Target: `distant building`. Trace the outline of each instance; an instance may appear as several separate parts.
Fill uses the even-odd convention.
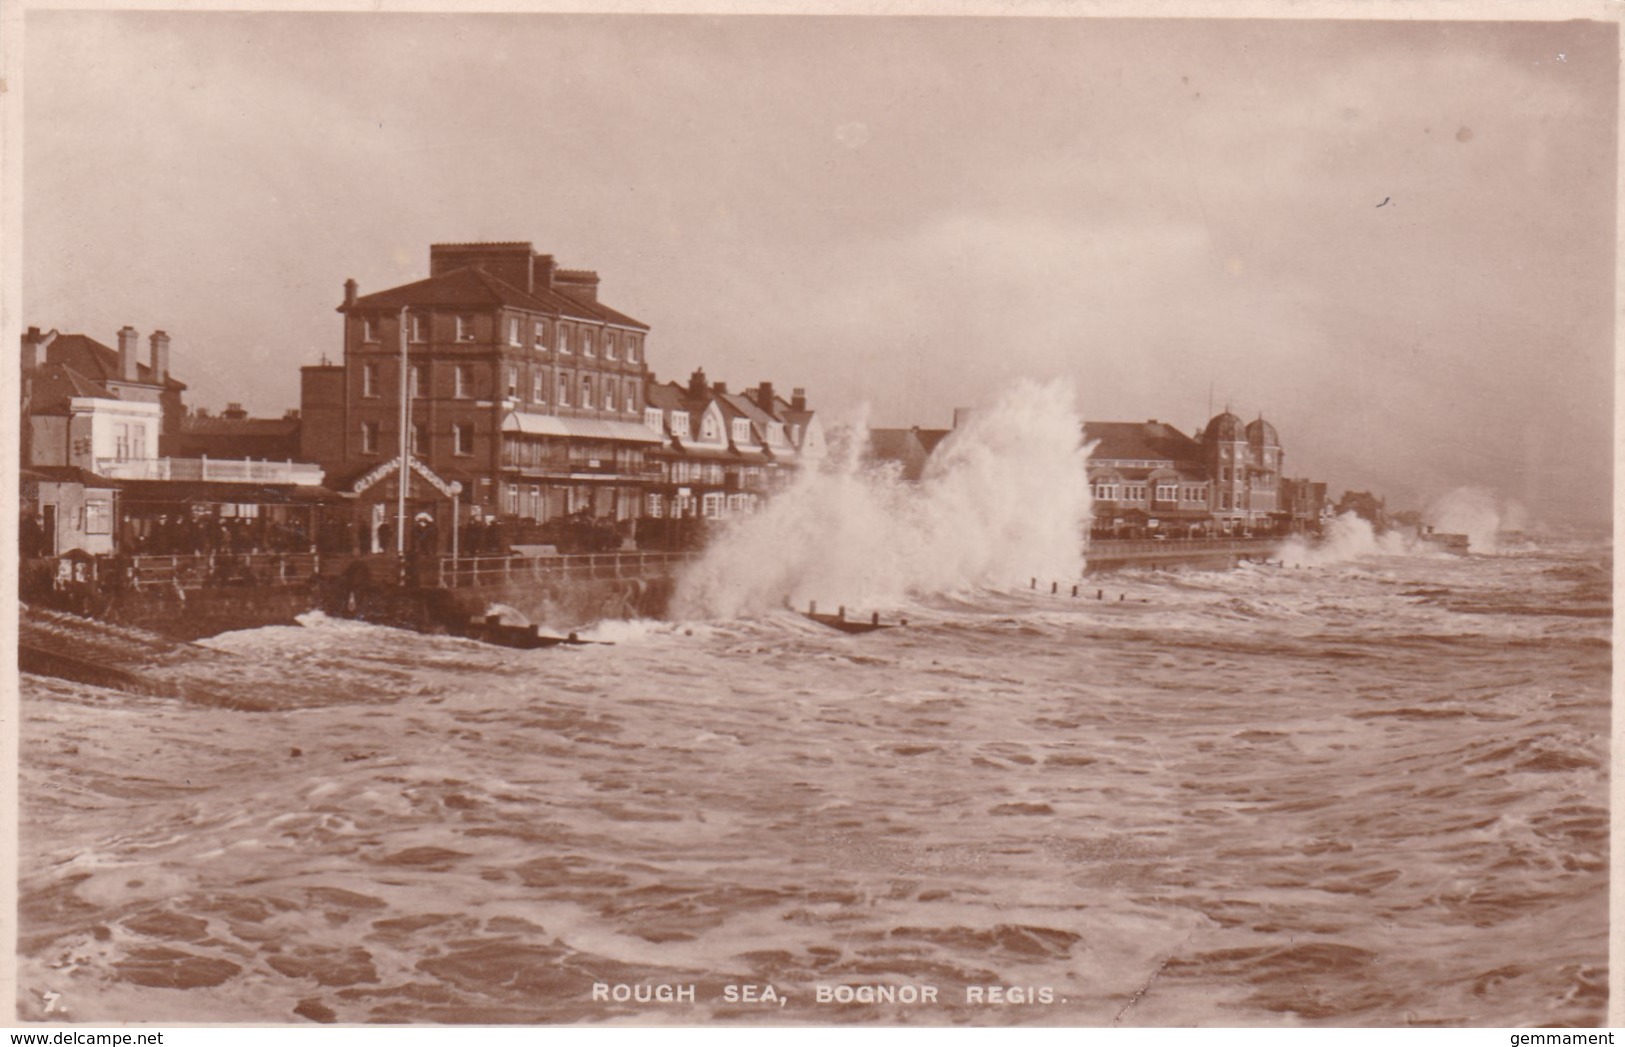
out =
[[[1327,484],[1300,478],[1282,479],[1282,505],[1290,518],[1291,528],[1294,533],[1318,533],[1329,511]]]
[[[921,480],[927,462],[937,446],[953,430],[937,429],[924,429],[917,426],[909,428],[874,428],[869,430],[869,457],[870,461],[895,464],[900,479],[907,481]],[[956,423],[960,413],[956,411]]]
[[[1085,422],[1084,441],[1094,445],[1088,466],[1094,509],[1093,532],[1101,536],[1139,536],[1153,532],[1180,537],[1207,534],[1214,528],[1212,486],[1208,463],[1211,450],[1169,425],[1154,419],[1144,422]]]
[[[279,418],[251,418],[239,403],[232,403],[217,416],[203,410],[195,410],[182,418],[179,428],[170,441],[171,453],[177,457],[255,459],[265,461],[301,461],[301,422],[298,410],[290,410]]]
[[[1251,423],[1242,423],[1240,418],[1226,410],[1212,419],[1197,438],[1204,448],[1207,468],[1213,491],[1209,507],[1221,532],[1227,534],[1245,532],[1264,533],[1287,529],[1288,514],[1283,511],[1280,488],[1284,464],[1284,453],[1274,426],[1260,418]]]
[[[1193,439],[1165,422],[1085,422],[1082,440],[1093,447],[1087,466],[1093,504],[1092,535],[1103,538],[1192,537],[1282,533],[1317,529],[1325,500],[1325,485],[1303,480],[1289,482],[1283,479],[1285,453],[1275,428],[1261,418],[1246,424],[1227,410],[1211,420]],[[873,429],[868,433],[871,460],[895,463],[903,479],[918,480],[936,447],[952,430],[914,429]],[[955,410],[956,429],[971,412]]]

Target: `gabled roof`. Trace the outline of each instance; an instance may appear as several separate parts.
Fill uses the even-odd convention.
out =
[[[646,389],[645,401],[648,406],[656,407],[664,411],[688,411],[689,407],[686,394],[686,389],[675,382],[666,383],[650,383]]]
[[[114,397],[106,386],[85,376],[69,365],[52,362],[40,366],[34,375],[29,414],[63,414],[68,412],[70,400],[77,397],[102,398],[110,399]]]
[[[1084,433],[1086,441],[1099,441],[1091,456],[1092,461],[1114,460],[1160,460],[1200,462],[1204,459],[1200,445],[1171,426],[1160,422],[1101,422],[1089,421],[1084,423]]]
[[[574,296],[540,287],[527,291],[493,276],[478,266],[454,270],[440,275],[360,297],[351,305],[338,307],[341,312],[356,310],[398,310],[404,307],[479,307],[510,306],[572,319],[602,322],[648,330],[647,325],[601,304],[582,301]]]
[[[47,346],[45,356],[46,362],[65,364],[94,382],[122,381],[118,351],[82,334],[61,334]],[[149,364],[137,361],[137,381],[151,384],[151,369]],[[184,390],[187,386],[170,375],[166,377],[164,388],[172,390]]]
[[[761,428],[765,436],[767,426],[779,421],[767,412],[762,410],[750,397],[742,393],[720,394],[718,398],[730,406],[739,414],[747,418],[755,425]]]

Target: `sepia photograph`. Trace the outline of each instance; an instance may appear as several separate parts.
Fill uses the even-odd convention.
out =
[[[16,751],[14,1025],[37,1031],[88,1025],[1592,1028],[1609,1024],[1610,771],[1620,34],[1617,8],[1582,3],[1376,17],[1346,7],[1181,17],[1054,6],[937,13],[91,9],[30,5],[7,16],[8,344],[18,348],[12,496],[17,671],[4,722]]]

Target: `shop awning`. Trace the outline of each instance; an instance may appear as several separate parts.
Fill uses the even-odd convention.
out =
[[[639,423],[583,418],[571,418],[527,412],[513,411],[505,417],[502,426],[503,432],[582,439],[657,444],[665,442],[662,435]]]

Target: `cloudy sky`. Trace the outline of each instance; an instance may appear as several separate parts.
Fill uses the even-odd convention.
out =
[[[298,367],[341,352],[338,305],[347,276],[366,293],[425,276],[432,241],[529,240],[567,266],[598,270],[603,300],[653,326],[648,360],[664,379],[701,367],[734,385],[806,386],[815,404],[842,415],[867,402],[875,424],[939,426],[1019,375],[1072,380],[1086,418],[1165,420],[1190,433],[1216,407],[1273,420],[1286,443],[1289,470],[1412,505],[1465,485],[1525,504],[1537,520],[1606,520],[1611,503],[1617,36],[1615,24],[977,18],[151,13],[34,11],[26,19],[23,322],[112,340],[120,325],[167,329],[194,404],[278,414],[298,403]]]

